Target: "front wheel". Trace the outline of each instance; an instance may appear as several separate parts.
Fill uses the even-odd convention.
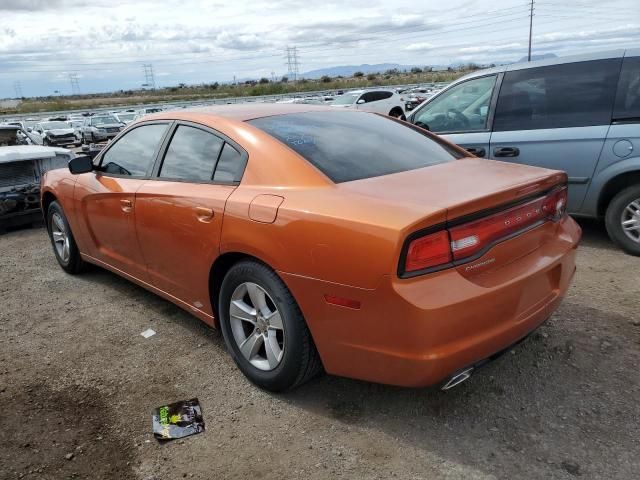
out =
[[[640,256],[640,185],[633,185],[623,190],[616,195],[610,203],[607,209],[605,219],[606,228],[610,238],[626,252],[632,255]]]
[[[47,228],[56,258],[61,267],[68,273],[75,274],[79,273],[83,270],[85,263],[82,259],[64,212],[58,202],[54,201],[49,205],[47,213]]]
[[[226,275],[222,283],[218,305],[220,325],[227,348],[239,368],[247,378],[257,385],[271,391],[283,391],[299,386],[314,377],[322,369],[320,359],[301,311],[291,293],[274,271],[257,261],[247,260],[235,264]]]

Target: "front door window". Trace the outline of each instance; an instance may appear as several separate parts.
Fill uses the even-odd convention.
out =
[[[487,122],[491,99],[496,80],[496,74],[469,80],[452,87],[435,98],[421,109],[417,111],[413,118],[413,123],[436,133],[455,132],[481,131],[487,129]]]

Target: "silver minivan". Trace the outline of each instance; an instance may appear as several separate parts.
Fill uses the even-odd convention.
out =
[[[611,239],[628,253],[640,256],[640,48],[507,65],[478,71],[461,78],[422,104],[409,116],[408,121],[443,136],[480,157],[533,165],[566,171],[569,178],[569,211],[574,215],[605,219],[606,227]]]

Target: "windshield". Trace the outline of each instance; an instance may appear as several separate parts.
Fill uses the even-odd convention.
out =
[[[277,115],[250,120],[249,123],[271,135],[292,149],[320,170],[335,183],[357,180],[411,170],[445,162],[461,157],[458,153],[431,138],[425,133],[404,123],[377,114],[335,110],[328,112],[311,112],[296,114]]]
[[[41,127],[45,130],[62,129],[66,129],[70,128],[69,124],[67,122],[57,121],[53,121],[51,122],[47,122],[41,123]]]
[[[133,120],[136,114],[134,113],[128,113],[126,114],[117,114],[117,118],[121,120]]]
[[[361,94],[359,93],[346,93],[342,95],[337,97],[330,103],[333,105],[350,105],[355,103]]]
[[[121,123],[113,116],[103,116],[99,117],[92,117],[91,120],[91,125],[98,126],[96,125],[112,124],[116,124]]]

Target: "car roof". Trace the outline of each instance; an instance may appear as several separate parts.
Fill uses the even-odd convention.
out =
[[[548,58],[526,62],[527,61],[501,65],[496,67],[485,69],[475,71],[460,78],[452,83],[458,83],[461,81],[483,76],[490,74],[508,71],[521,70],[545,66],[596,60],[600,60],[612,58],[620,58],[624,56],[635,56],[640,54],[640,49],[616,49],[618,50],[601,51],[582,54],[559,57]]]
[[[316,111],[335,111],[330,106],[298,103],[291,103],[285,104],[279,103],[244,103],[246,104],[220,105],[205,106],[169,111],[164,111],[149,115],[144,117],[144,120],[155,119],[174,119],[179,114],[180,118],[184,118],[187,114],[206,114],[238,121],[244,121],[271,116]]]

